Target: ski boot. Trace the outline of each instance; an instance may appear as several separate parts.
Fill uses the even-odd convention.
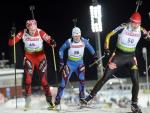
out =
[[[48,108],[46,109],[51,110],[55,110],[56,109],[55,105],[52,101],[52,96],[46,96],[46,100],[48,104]]]
[[[25,106],[24,110],[26,111],[27,110],[31,107],[31,96],[29,95],[30,96],[26,96],[25,99]]]
[[[61,110],[60,99],[56,99],[55,102],[56,110]]]
[[[85,98],[80,98],[79,102],[81,103],[78,104],[80,109],[85,108],[83,107],[87,107],[87,100],[86,102]]]
[[[92,97],[94,96],[90,95],[84,99],[82,99],[84,98],[80,99],[80,103],[86,105],[87,105],[88,102],[92,99],[94,98]]]
[[[49,107],[48,105],[48,110],[56,110],[55,104],[51,102],[48,103]]]
[[[82,106],[87,105],[87,100],[86,102],[85,98],[80,98],[80,101],[79,99],[81,107],[82,105],[84,105]]]
[[[138,105],[137,106],[137,102],[132,102],[131,107],[131,111],[134,113],[142,113],[142,112]]]

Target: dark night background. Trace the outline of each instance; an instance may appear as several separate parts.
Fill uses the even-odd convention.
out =
[[[17,31],[24,29],[26,20],[31,18],[31,13],[29,7],[31,5],[35,5],[34,15],[38,23],[38,27],[44,30],[56,40],[57,44],[57,48],[55,49],[56,55],[57,64],[57,68],[59,68],[59,64],[58,51],[60,47],[66,39],[70,38],[73,25],[72,18],[78,18],[77,26],[81,28],[82,35],[90,39],[90,42],[95,48],[94,35],[91,31],[90,18],[89,7],[93,1],[91,0],[53,0],[55,1],[49,0],[4,0],[6,1],[1,1],[0,6],[0,16],[1,14],[0,21],[0,54],[5,51],[5,58],[10,60],[10,64],[13,63],[13,55],[12,48],[8,46],[8,40],[10,36],[10,31],[13,23],[15,23]],[[101,39],[102,53],[103,51],[103,45],[106,34],[119,25],[123,23],[128,21],[131,14],[135,11],[136,7],[136,0],[98,0],[102,7],[102,18],[103,30],[101,33]],[[149,0],[143,0],[142,6],[138,8],[142,18],[142,26],[149,30],[150,28],[150,19],[148,15],[150,11]],[[45,52],[47,57],[48,63],[48,76],[49,82],[53,84],[55,80],[52,52],[51,47],[48,47],[45,43]],[[142,48],[143,46],[147,47],[149,54],[150,49],[149,44],[150,42],[146,42],[142,40],[138,45],[136,52],[139,63],[140,72],[140,76],[144,76],[143,73],[145,64],[142,53]],[[17,59],[17,68],[23,68],[23,47],[21,42],[16,45]],[[88,70],[87,68],[86,80],[97,79],[96,74],[95,67]],[[91,63],[90,60],[91,56],[87,50],[85,52],[85,58],[84,56],[86,66]],[[124,68],[124,72],[123,70],[116,74],[120,76],[120,77],[124,77],[129,76]],[[113,50],[115,45],[115,38],[111,40],[111,50]],[[104,58],[104,65],[105,66],[108,59]],[[78,78],[72,77],[71,81],[72,80],[76,80]],[[36,77],[34,77],[35,84],[37,80]],[[147,56],[150,57],[150,55]],[[59,77],[60,80],[60,74]],[[1,60],[1,55],[0,58]]]

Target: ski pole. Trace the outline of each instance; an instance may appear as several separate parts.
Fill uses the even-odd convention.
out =
[[[56,80],[56,84],[58,85],[57,70],[56,65],[55,53],[54,50],[54,46],[51,46],[52,48],[53,57],[54,67]]]
[[[32,10],[35,10],[35,6],[34,5],[30,5],[32,6],[29,6],[32,16],[32,19],[36,19],[34,17],[34,11]]]
[[[146,70],[145,74],[146,74],[147,88],[147,92],[148,91],[150,90],[149,83],[149,76],[148,69],[149,71],[148,61],[147,52],[147,48],[145,46],[142,50],[144,59],[145,59],[145,64]],[[147,103],[149,103],[150,101],[149,100],[149,96],[148,94],[148,99]]]
[[[96,61],[89,65],[89,69],[90,68],[101,60],[106,56],[104,54],[103,56],[97,59]]]
[[[15,40],[15,36],[16,28],[14,22],[12,28],[11,32],[11,36],[13,36],[13,44],[14,42],[13,51],[14,63],[14,67],[15,81],[15,91],[16,105],[16,109],[17,107],[17,87],[16,82],[17,84],[16,73],[16,49]]]
[[[137,0],[136,3],[137,7],[136,5],[136,9],[135,12],[138,12],[139,6],[142,5],[142,1],[141,0]]]
[[[150,66],[150,64],[147,69],[149,72]],[[143,74],[146,75],[146,71],[144,71]]]
[[[72,19],[74,26],[75,28],[77,24],[77,18],[73,18],[73,21]]]

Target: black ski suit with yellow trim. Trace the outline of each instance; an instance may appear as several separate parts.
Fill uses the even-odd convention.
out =
[[[108,65],[107,63],[106,69],[102,78],[99,79],[92,90],[90,94],[91,97],[94,97],[96,94],[102,87],[112,76],[117,70],[117,69],[122,67],[123,66],[127,66],[129,69],[132,82],[133,85],[132,90],[132,97],[131,101],[133,102],[137,102],[138,101],[139,83],[138,77],[139,77],[137,65],[137,61],[136,59],[135,52],[136,46],[140,39],[142,37],[146,39],[150,40],[149,36],[146,30],[140,26],[134,31],[131,28],[131,27],[130,23],[125,23],[127,24],[122,24],[118,27],[112,31],[106,36],[105,43],[105,49],[109,49],[109,45],[110,39],[113,35],[118,35],[117,44],[116,48],[109,60]],[[116,65],[116,68],[114,69],[110,69],[110,66],[108,66],[112,64],[112,63]]]

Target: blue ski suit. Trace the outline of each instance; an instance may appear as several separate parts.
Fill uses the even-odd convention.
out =
[[[64,89],[73,72],[75,72],[79,80],[79,97],[80,99],[85,98],[85,92],[84,94],[85,87],[84,89],[85,85],[85,68],[83,60],[85,46],[88,49],[93,56],[94,57],[96,56],[95,51],[91,45],[88,40],[82,37],[81,36],[81,40],[78,42],[74,42],[72,38],[68,39],[61,47],[59,51],[59,56],[61,61],[63,61],[64,57],[64,52],[67,48],[68,50],[68,56],[67,60],[66,65],[63,66],[62,73],[62,78],[61,83],[58,89],[58,91],[56,97],[56,101],[59,101],[59,103],[63,94]]]

